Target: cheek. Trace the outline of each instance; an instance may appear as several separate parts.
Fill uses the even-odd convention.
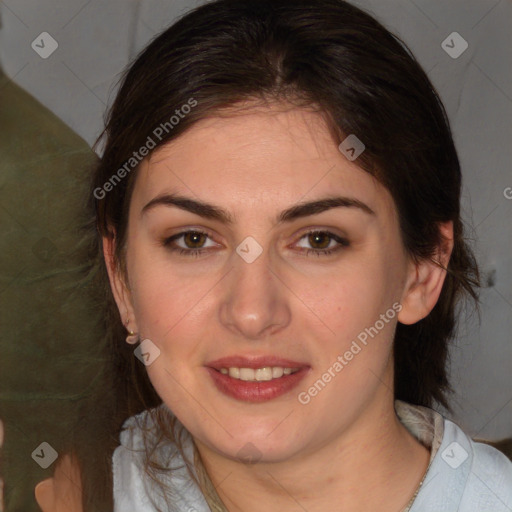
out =
[[[394,332],[396,326],[397,310],[400,306],[389,297],[384,281],[378,282],[374,279],[359,279],[353,274],[343,285],[333,287],[335,291],[317,297],[319,307],[324,301],[322,320],[325,325],[321,330],[310,323],[308,332],[312,334],[323,332],[321,337],[316,336],[313,372],[301,389],[298,397],[299,403],[310,406],[320,418],[328,410],[342,410],[349,416],[371,397],[386,381],[386,374],[392,351]]]
[[[189,271],[182,273],[160,249],[156,250],[146,242],[138,241],[134,238],[133,250],[130,254],[127,264],[132,288],[132,301],[139,330],[144,336],[161,343],[173,333],[180,330],[185,325],[193,329],[195,323],[191,320],[201,309],[201,298],[205,296],[214,284],[214,277],[203,274],[199,280]]]
[[[371,326],[378,320],[380,315],[386,312],[396,300],[396,291],[393,286],[394,279],[392,270],[385,267],[379,259],[360,258],[359,261],[354,260],[344,267],[340,267],[339,271],[335,272],[316,281],[313,287],[310,282],[304,283],[303,292],[304,301],[323,323],[325,332],[331,332],[331,337],[346,340],[353,339],[364,329]]]
[[[302,326],[304,332],[310,333],[315,341],[314,371],[307,384],[315,388],[302,389],[307,393],[311,389],[313,395],[325,386],[329,388],[316,403],[319,407],[326,403],[335,403],[341,407],[352,401],[365,396],[379,385],[390,358],[398,309],[397,294],[393,284],[396,279],[395,272],[383,258],[371,255],[365,258],[354,258],[350,264],[340,268],[337,274],[317,281],[317,286],[309,286],[304,300],[317,315],[307,314],[307,325]]]
[[[180,346],[186,346],[188,339],[193,339],[195,331],[199,332],[203,322],[204,306],[200,301],[211,288],[208,284],[203,282],[199,283],[193,280],[184,280],[161,274],[154,279],[148,279],[139,283],[134,294],[134,307],[139,329],[142,334],[160,345],[167,345],[169,340],[180,339]]]
[[[153,386],[158,394],[175,413],[186,418],[190,407],[190,393],[194,396],[201,396],[197,390],[196,369],[201,366],[201,342],[205,337],[205,326],[212,325],[204,308],[204,297],[212,287],[212,283],[177,276],[168,270],[153,266],[151,270],[144,270],[144,278],[134,284],[134,308],[141,337],[151,340],[159,349],[159,356],[146,369]]]

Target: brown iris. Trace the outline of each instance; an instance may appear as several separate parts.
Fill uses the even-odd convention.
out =
[[[308,234],[308,240],[311,245],[316,248],[320,249],[324,249],[328,247],[330,243],[331,239],[331,238],[328,234],[321,232],[317,232],[313,233]],[[327,242],[324,244],[321,243],[322,240]],[[320,243],[320,247],[316,246],[317,243]]]
[[[204,239],[208,236],[206,234],[197,232],[188,232],[183,235],[183,239],[188,248],[201,248],[205,241]],[[189,242],[190,240],[190,244],[189,246]],[[198,244],[200,245],[195,245]]]

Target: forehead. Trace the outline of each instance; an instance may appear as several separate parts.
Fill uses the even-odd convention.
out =
[[[330,194],[353,196],[376,209],[394,207],[386,189],[368,173],[357,166],[357,160],[351,163],[339,150],[322,116],[314,112],[296,108],[268,108],[253,109],[201,120],[179,137],[158,148],[141,166],[134,193],[134,201],[147,202],[159,194],[170,191],[221,202],[226,209],[235,210],[264,204],[275,209],[278,203],[284,206],[302,200],[310,200]]]

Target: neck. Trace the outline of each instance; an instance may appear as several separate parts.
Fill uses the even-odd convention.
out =
[[[404,508],[414,494],[428,466],[430,452],[416,440],[401,423],[395,413],[393,397],[388,388],[381,386],[382,392],[373,400],[374,404],[366,409],[351,427],[308,454],[299,455],[293,459],[277,463],[260,463],[249,465],[223,457],[196,440],[196,444],[206,469],[219,495],[229,512],[278,511],[294,508],[315,512],[335,509],[345,512],[361,512],[371,510],[395,512]]]

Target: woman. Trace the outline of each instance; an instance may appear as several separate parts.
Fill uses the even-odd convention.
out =
[[[216,0],[192,11],[154,40],[138,57],[124,78],[107,121],[105,150],[93,187],[99,230],[113,298],[112,337],[120,385],[116,416],[128,418],[113,458],[114,511],[192,510],[238,510],[450,511],[512,510],[512,464],[499,451],[470,439],[460,428],[430,408],[436,404],[448,406],[447,352],[456,327],[455,306],[464,295],[477,299],[478,268],[465,242],[460,210],[461,171],[445,111],[434,88],[405,45],[368,14],[341,0],[257,1]]]

